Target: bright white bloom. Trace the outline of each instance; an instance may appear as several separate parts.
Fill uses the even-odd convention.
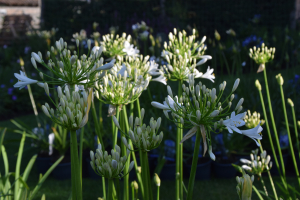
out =
[[[241,158],[240,161],[241,162],[245,164],[251,164],[251,161],[243,158]]]
[[[124,49],[122,51],[124,52],[129,56],[135,57],[134,58],[138,56],[139,52],[139,51],[136,46],[134,49],[134,45],[129,43],[130,42],[126,41],[124,43]]]
[[[252,139],[256,142],[257,146],[261,146],[260,145],[257,141],[257,140],[261,140],[262,138],[262,136],[258,133],[262,133],[260,132],[264,129],[260,126],[260,122],[255,128],[246,130],[241,130],[241,133],[246,136],[251,138]]]
[[[216,158],[212,151],[212,146],[209,146],[209,148],[208,152],[211,159],[215,161]]]
[[[150,62],[150,66],[148,70],[148,74],[152,76],[160,75],[161,74],[158,70],[160,69],[158,69],[159,65],[153,60],[151,61]]]
[[[53,145],[55,137],[55,135],[56,134],[52,133],[48,135],[49,150],[49,155],[50,157],[53,153]]]
[[[210,69],[209,65],[205,74],[201,73],[196,74],[195,78],[204,78],[208,79],[213,82],[214,82],[215,76],[213,74],[214,69]]]
[[[244,120],[243,120],[246,114],[246,112],[244,113],[240,113],[242,114],[235,115],[235,112],[232,112],[231,115],[230,119],[224,120],[223,123],[227,128],[230,133],[233,133],[234,130],[236,132],[242,134],[241,130],[240,130],[236,127],[239,127],[245,125],[245,124]]]
[[[14,73],[14,75],[18,80],[18,81],[14,86],[15,88],[19,88],[20,90],[26,86],[27,85],[37,83],[39,82],[36,80],[31,79],[26,76],[25,74],[26,73],[20,70],[20,74],[16,73]]]
[[[165,85],[167,85],[167,80],[165,76],[162,75],[156,78],[152,79],[152,81],[155,81],[163,83]]]

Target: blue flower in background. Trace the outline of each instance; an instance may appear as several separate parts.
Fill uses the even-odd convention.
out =
[[[12,93],[14,89],[15,88],[8,88],[8,94],[11,95],[12,95]]]
[[[10,83],[13,83],[15,80],[14,79],[10,79]]]
[[[31,49],[31,47],[27,46],[24,48],[24,53],[27,54],[28,54],[28,53]]]
[[[1,88],[5,88],[7,86],[5,84],[1,84]]]
[[[251,45],[254,45],[258,47],[260,47],[264,42],[261,37],[257,37],[256,35],[251,35],[245,39],[242,43],[243,48],[245,46]]]
[[[13,95],[12,98],[13,101],[17,100],[17,96]]]

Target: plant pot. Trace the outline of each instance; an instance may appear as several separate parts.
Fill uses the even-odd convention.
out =
[[[36,159],[35,163],[39,174],[45,174],[50,167],[52,165],[48,164],[51,162],[51,157],[39,157],[39,155]]]
[[[87,169],[88,175],[91,179],[99,179],[102,177],[98,175],[97,175],[93,169],[90,164],[90,160],[91,162],[90,158],[86,158]]]
[[[69,162],[65,162],[67,163],[61,163],[58,165],[57,166],[52,172],[52,176],[57,179],[60,180],[71,179],[71,163]],[[50,164],[53,165],[53,163]]]
[[[195,179],[198,180],[206,180],[210,179],[211,171],[211,164],[212,160],[209,158],[206,157],[202,158],[198,158],[198,162],[196,174]],[[189,172],[191,171],[192,164],[184,164],[184,171]],[[184,176],[189,179],[190,173],[184,173]]]
[[[218,178],[222,178],[227,179],[234,178],[236,176],[236,172],[237,172],[235,168],[231,165],[232,163],[226,163],[221,163],[214,161],[213,164],[213,171],[216,177]],[[238,160],[234,162],[233,163],[234,164],[238,165],[239,164],[239,160]]]
[[[271,155],[271,160],[273,163],[272,167],[270,171],[272,175],[279,175],[279,173],[276,165],[275,160],[273,155]],[[285,154],[282,154],[284,166],[286,167],[286,165],[288,160],[289,154],[287,153],[283,153]],[[277,159],[279,164],[280,170],[281,168],[282,165],[281,164],[280,157],[281,156],[277,155]]]
[[[163,167],[159,175],[160,179],[163,180],[175,180],[176,172],[176,163],[173,161],[166,161],[166,162]]]

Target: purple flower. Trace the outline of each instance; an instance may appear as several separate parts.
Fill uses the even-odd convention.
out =
[[[17,63],[20,63],[20,59],[19,60],[18,58]]]
[[[14,79],[10,79],[10,83],[13,83],[14,81]]]
[[[32,74],[31,72],[32,77],[35,77],[36,75],[37,74],[33,72]]]
[[[18,99],[17,98],[14,94],[12,97],[13,102],[14,101]]]
[[[7,45],[3,45],[3,49],[6,49],[7,47]]]
[[[12,95],[12,93],[14,89],[15,88],[8,88],[8,94],[11,95]]]
[[[28,53],[31,49],[31,47],[27,46],[24,48],[24,53],[27,54],[28,54]]]
[[[1,84],[1,88],[5,88],[7,86],[5,84]]]

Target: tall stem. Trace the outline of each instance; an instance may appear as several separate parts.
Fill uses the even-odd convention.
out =
[[[259,175],[260,180],[264,189],[265,195],[268,196],[268,193],[265,185],[261,175]]]
[[[200,143],[201,135],[199,127],[196,134],[196,139],[195,144],[193,156],[192,165],[190,173],[189,183],[188,188],[187,200],[191,200],[192,198],[194,186],[195,177],[197,168],[198,159],[198,155],[200,146]]]
[[[182,139],[182,135],[183,131],[181,126],[180,119],[177,127],[176,144],[176,199],[183,199],[183,188],[182,184],[183,178],[183,169],[182,171],[183,165],[183,147],[180,143],[180,142]],[[178,85],[178,98],[179,100],[182,96],[182,85],[183,81],[181,80],[179,80]]]
[[[268,102],[270,114],[271,119],[273,128],[275,135],[276,142],[280,158],[281,162],[282,174],[283,172],[284,179],[286,179],[285,174],[285,168],[282,154],[280,146],[279,139],[274,118],[272,107],[269,91],[268,83],[267,78],[266,69],[264,69],[264,77],[266,90]],[[280,171],[280,168],[278,168],[278,171]],[[287,185],[286,188],[287,190]]]
[[[157,200],[159,200],[160,190],[160,186],[158,186],[157,189]]]
[[[138,117],[141,118],[141,111],[140,106],[139,97],[136,101],[137,103]]]
[[[295,132],[296,142],[297,148],[299,155],[299,162],[300,160],[300,153],[299,140],[297,127],[297,123],[295,113],[294,106],[291,106],[293,118]]]
[[[74,130],[70,131],[71,143],[71,165],[72,181],[72,196],[74,199],[75,200],[82,200],[81,180],[80,175],[79,167],[78,152],[78,148],[76,131],[72,131]],[[73,189],[75,189],[75,193],[73,190]],[[76,196],[73,196],[74,195]]]
[[[84,131],[84,127],[82,127],[80,132],[80,136],[79,151],[79,165],[80,169],[81,185],[81,190],[82,188],[82,162],[83,146],[83,141]]]
[[[113,200],[113,179],[108,179],[108,187],[107,200]]]
[[[112,121],[113,125],[113,132],[114,130],[113,139],[113,149],[117,143],[118,129]],[[119,119],[119,109],[117,105],[116,107],[116,117],[118,121]]]
[[[284,114],[285,119],[286,129],[288,134],[290,150],[292,155],[294,167],[295,167],[295,170],[299,185],[300,188],[300,178],[298,169],[295,156],[293,146],[293,141],[292,141],[289,127],[289,123],[287,115],[285,102],[283,89],[282,86],[283,85],[280,85],[280,89],[282,102]]]
[[[148,175],[147,168],[148,170],[147,165],[147,158],[148,160],[147,152],[141,151],[140,152],[140,157],[142,169],[142,178],[144,189],[144,200],[149,200],[149,191],[148,182],[148,178],[151,178],[146,175]]]
[[[102,184],[103,194],[103,198],[106,199],[106,192],[105,179],[106,178],[102,177]]]
[[[96,111],[96,109],[93,101],[92,103],[92,109],[91,107],[92,111],[92,113],[95,129],[95,131],[99,140],[100,140],[100,142],[104,148],[103,141],[100,129],[99,122]]]

